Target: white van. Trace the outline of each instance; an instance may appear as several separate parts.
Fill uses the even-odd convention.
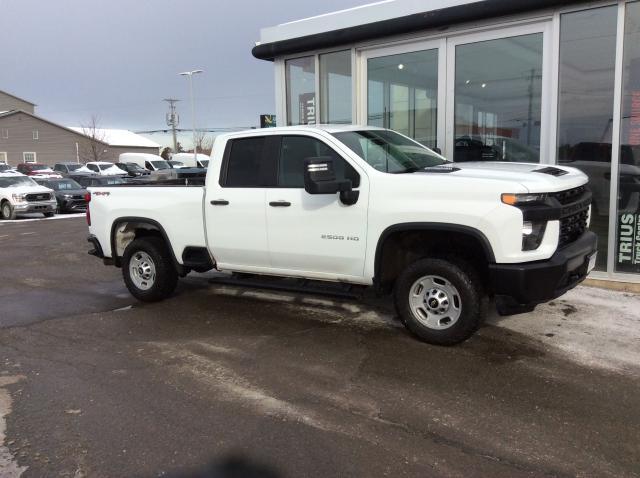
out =
[[[160,156],[158,155],[147,153],[123,153],[119,155],[119,163],[134,163],[150,171],[158,171],[167,169],[171,169],[170,164]]]
[[[194,153],[186,153],[181,153],[173,154],[172,161],[178,161],[184,164],[184,166],[188,167],[207,168],[209,163],[210,158],[208,155],[200,153],[196,154],[194,159]]]

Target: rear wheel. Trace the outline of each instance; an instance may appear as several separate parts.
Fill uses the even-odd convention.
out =
[[[170,296],[175,290],[178,279],[178,274],[174,265],[168,249],[164,241],[157,237],[147,237],[134,240],[126,248],[123,257],[122,270],[125,283],[131,294],[141,301],[150,302],[160,301]]]
[[[10,202],[5,200],[0,206],[0,216],[1,216],[3,220],[13,220],[17,217],[15,211]]]
[[[422,259],[408,266],[397,279],[394,294],[396,309],[407,329],[424,341],[438,345],[451,345],[459,343],[470,337],[479,327],[485,314],[486,304],[486,297],[481,286],[480,280],[474,269],[465,264],[459,264],[441,259]]]

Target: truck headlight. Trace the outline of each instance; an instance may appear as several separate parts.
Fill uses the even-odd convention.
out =
[[[546,221],[537,222],[529,221],[524,221],[522,229],[522,251],[529,251],[537,249],[540,245],[544,237],[547,223]]]
[[[26,199],[26,195],[24,194],[12,194],[12,197],[13,201],[18,203],[20,202],[24,202]]]
[[[547,198],[546,194],[535,193],[533,194],[528,193],[518,194],[506,193],[501,195],[501,201],[506,204],[513,206],[518,206],[535,203],[543,203]]]

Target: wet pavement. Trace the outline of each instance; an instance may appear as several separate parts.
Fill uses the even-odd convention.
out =
[[[424,345],[405,333],[386,306],[373,300],[351,301],[209,284],[207,275],[198,275],[181,282],[176,296],[159,304],[140,304],[127,295],[118,269],[106,267],[86,253],[86,226],[82,219],[0,224],[0,413],[5,419],[0,425],[0,476],[42,477],[187,476],[325,477],[329,476],[510,477],[528,476],[640,477],[640,375],[632,365],[613,369],[581,361],[539,333],[530,333],[520,319],[492,321],[462,346],[446,348]],[[548,316],[555,306],[562,317],[571,304],[560,302],[543,309]],[[571,319],[582,310],[578,304],[566,318]]]

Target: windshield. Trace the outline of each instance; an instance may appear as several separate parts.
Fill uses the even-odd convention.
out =
[[[4,177],[0,178],[0,188],[4,188],[20,186],[33,186],[38,184],[30,178],[25,176],[17,176],[15,177]]]
[[[57,191],[82,189],[82,187],[76,182],[68,178],[67,180],[51,182],[48,183],[47,186]]]
[[[175,167],[176,166],[184,166],[184,163],[180,161],[174,160],[170,161],[169,162],[170,165]]]
[[[80,164],[68,164],[70,165],[66,165],[66,167],[68,170],[69,171],[74,171],[83,166]]]
[[[134,163],[127,163],[127,165],[130,169],[135,170],[139,170],[144,171],[144,168]]]
[[[332,134],[369,164],[379,171],[391,173],[406,173],[419,171],[427,168],[441,165],[448,162],[429,149],[397,133],[387,130],[362,130],[337,133]]]
[[[0,171],[5,171],[11,169],[9,165],[5,164],[0,164]]]
[[[150,162],[154,168],[158,169],[159,170],[165,169],[169,169],[172,167],[166,161],[162,160],[158,160],[156,161],[152,161]]]
[[[109,169],[113,167],[115,165],[112,163],[101,163],[99,164],[98,165],[99,169],[104,170],[102,171]]]
[[[32,171],[37,171],[50,170],[50,167],[46,165],[32,165],[31,167]]]

